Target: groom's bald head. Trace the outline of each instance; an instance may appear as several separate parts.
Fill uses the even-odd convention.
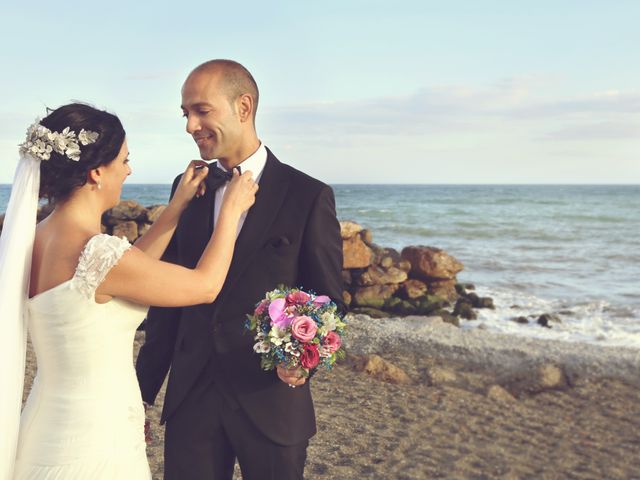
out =
[[[241,64],[232,60],[222,59],[214,59],[206,62],[198,66],[190,73],[188,79],[199,74],[216,77],[219,83],[219,87],[223,90],[231,104],[241,96],[247,94],[251,96],[253,100],[253,110],[252,114],[254,123],[259,99],[259,91],[255,80],[249,71]]]

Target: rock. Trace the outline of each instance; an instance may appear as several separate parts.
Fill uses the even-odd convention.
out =
[[[410,262],[406,260],[400,260],[398,263],[397,267],[406,272],[409,273],[412,267]]]
[[[349,270],[342,270],[342,276],[343,284],[347,286],[350,286],[352,282],[352,278],[351,271]]]
[[[511,320],[521,324],[528,324],[529,322],[528,318],[523,316],[517,316],[519,317],[513,317]]]
[[[357,306],[365,307],[382,308],[386,300],[392,296],[398,290],[398,285],[373,285],[375,286],[361,287],[356,289],[353,295],[353,303]]]
[[[477,314],[473,311],[472,306],[469,301],[464,298],[460,298],[456,303],[454,309],[453,314],[460,317],[465,318],[463,319],[473,320],[477,319]]]
[[[414,299],[426,295],[428,290],[427,285],[423,282],[419,280],[413,279],[409,279],[401,284],[399,292],[400,296],[405,299]]]
[[[452,370],[441,367],[436,366],[430,367],[427,371],[427,375],[429,384],[433,386],[453,383],[457,381],[458,379],[456,372]]]
[[[553,364],[548,363],[540,366],[536,371],[537,377],[537,385],[538,389],[543,390],[557,389],[566,387],[568,384],[567,378],[561,368]]]
[[[546,363],[536,367],[528,372],[521,373],[510,381],[510,390],[536,394],[541,393],[545,391],[561,389],[569,386],[569,381],[563,370],[557,365],[550,363]]]
[[[448,323],[456,326],[457,328],[460,325],[459,318],[449,312],[445,310],[437,310],[432,314],[440,317],[444,323]]]
[[[344,292],[343,290],[343,301],[347,307],[349,307],[352,301],[352,296],[350,292],[345,290]]]
[[[424,246],[411,246],[403,248],[401,255],[403,259],[408,260],[412,266],[410,277],[426,280],[450,280],[455,279],[455,275],[464,269],[463,264],[442,250],[437,248]],[[455,282],[452,287],[455,292]]]
[[[134,221],[127,221],[118,224],[113,227],[112,235],[119,237],[125,237],[129,242],[133,243],[137,239],[138,235],[138,224]]]
[[[395,312],[397,306],[402,303],[402,299],[399,298],[395,296],[392,296],[386,300],[384,305],[384,309],[388,311]]]
[[[156,205],[148,207],[146,216],[147,220],[147,222],[152,223],[154,223],[165,209],[167,205]]]
[[[465,297],[471,304],[474,308],[478,308],[478,307],[480,303],[480,298],[476,293],[472,292],[466,294]]]
[[[147,223],[142,223],[138,225],[138,236],[142,236],[143,235],[151,228],[151,224]]]
[[[500,402],[506,402],[504,403],[513,402],[517,399],[509,392],[504,388],[499,385],[493,385],[489,387],[487,393],[487,397],[492,400]]]
[[[340,221],[341,236],[343,240],[350,239],[357,235],[357,234],[363,230],[363,227],[356,223],[351,221]]]
[[[428,290],[430,294],[439,296],[447,299],[448,300],[453,301],[457,299],[458,295],[455,288],[455,280],[446,280],[444,281],[430,281],[428,284]]]
[[[477,308],[495,309],[495,306],[492,298],[488,297],[481,297],[479,300],[479,305]]]
[[[146,216],[146,211],[144,207],[135,201],[129,200],[123,200],[115,207],[107,211],[103,216],[103,223],[109,226],[114,226],[124,221],[131,221],[144,220]]]
[[[393,307],[392,311],[402,316],[414,315],[418,313],[417,308],[412,302],[405,300],[401,300]]]
[[[357,235],[350,238],[343,240],[343,269],[362,268],[368,267],[372,262],[373,252]]]
[[[376,265],[371,265],[358,279],[358,284],[362,286],[366,286],[388,284],[399,284],[407,279],[407,273],[397,268],[393,267],[386,269]]]
[[[458,295],[462,296],[466,296],[467,294],[467,293],[463,285],[464,284],[456,283],[455,288]]]
[[[426,295],[410,301],[416,308],[416,313],[419,315],[429,315],[438,310],[440,310],[444,307],[449,305],[449,302],[445,299],[441,297],[434,295]]]
[[[372,233],[369,229],[365,229],[360,232],[361,239],[365,242],[365,243],[369,245],[373,244],[373,237]]]
[[[557,316],[549,314],[543,314],[538,317],[537,322],[539,324],[544,327],[551,328],[551,327],[550,323],[555,322],[560,323],[561,321]]]
[[[385,312],[381,310],[373,308],[367,307],[355,307],[349,311],[355,314],[361,314],[366,315],[372,318],[387,318],[389,315]]]
[[[359,359],[356,363],[356,369],[365,373],[379,380],[389,383],[405,385],[411,383],[411,380],[407,374],[401,369],[377,355],[373,354],[371,355],[367,355]]]
[[[55,203],[48,203],[38,208],[37,214],[37,222],[41,221],[51,214],[55,207]]]

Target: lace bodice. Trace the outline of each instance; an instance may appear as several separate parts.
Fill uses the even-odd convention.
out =
[[[118,262],[123,255],[132,245],[126,239],[113,236],[106,234],[100,234],[93,237],[88,241],[81,254],[78,263],[75,274],[71,281],[71,287],[79,291],[88,299],[93,298],[96,290],[108,273]]]

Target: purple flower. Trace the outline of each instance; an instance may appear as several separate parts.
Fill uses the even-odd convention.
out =
[[[271,324],[276,326],[281,329],[287,328],[291,323],[294,317],[288,314],[286,310],[286,300],[283,298],[278,298],[273,300],[269,306],[269,316],[271,319]]]

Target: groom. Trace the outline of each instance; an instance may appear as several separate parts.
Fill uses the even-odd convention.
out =
[[[253,350],[253,336],[244,328],[246,316],[266,293],[279,285],[296,286],[329,296],[341,305],[342,294],[342,245],[332,189],[328,186],[281,162],[259,140],[254,126],[259,97],[257,86],[251,74],[240,64],[227,60],[213,60],[200,65],[190,73],[182,88],[182,108],[187,121],[187,132],[196,140],[202,159],[219,161],[210,165],[205,195],[193,200],[182,216],[164,260],[194,268],[212,233],[226,186],[225,174],[236,167],[251,171],[259,186],[255,204],[240,223],[233,259],[224,287],[214,303],[181,308],[151,308],[147,317],[146,340],[140,352],[136,367],[144,401],[152,404],[171,366],[161,422],[166,422],[165,443],[165,480],[231,479],[237,457],[245,480],[302,479],[308,441],[316,432],[315,417],[309,384],[299,371],[279,369],[275,372],[261,370],[259,357]]]

